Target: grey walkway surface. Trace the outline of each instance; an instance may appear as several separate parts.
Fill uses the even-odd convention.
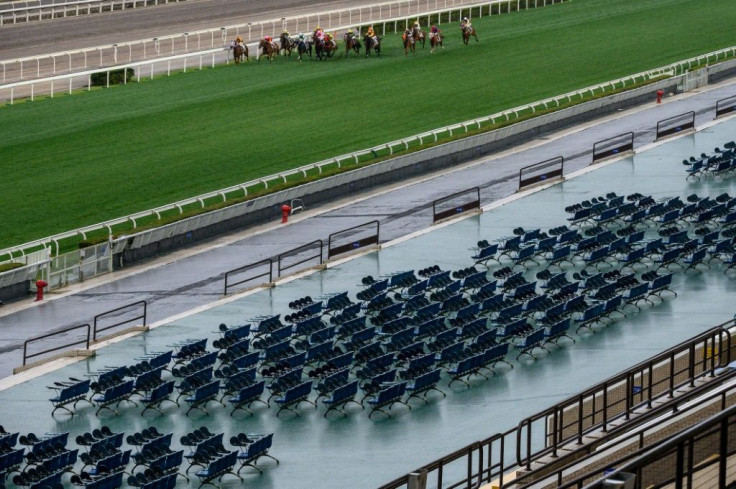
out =
[[[636,135],[635,148],[652,143],[657,121],[691,111],[696,111],[696,127],[713,121],[716,101],[736,94],[736,85],[723,84],[700,91],[669,97],[660,106],[654,103],[557,134],[549,134],[504,154],[485,157],[440,175],[429,175],[423,180],[403,183],[373,195],[357,195],[328,207],[310,209],[286,225],[279,224],[279,216],[275,215],[273,224],[249,230],[151,261],[138,264],[124,270],[51,295],[47,301],[33,304],[30,299],[0,307],[0,376],[5,377],[21,364],[23,340],[74,325],[92,322],[94,315],[140,300],[148,302],[149,324],[212,302],[222,296],[224,273],[230,269],[256,262],[318,239],[326,240],[331,233],[374,220],[380,220],[382,243],[431,226],[433,200],[471,187],[480,186],[482,205],[515,193],[519,168],[556,156],[565,156],[565,174],[589,165],[594,142],[631,131]]]

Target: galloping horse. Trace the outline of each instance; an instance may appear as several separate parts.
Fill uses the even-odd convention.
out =
[[[236,44],[230,48],[233,52],[235,64],[239,64],[242,61],[248,61],[248,49],[247,45],[243,44]]]
[[[468,45],[470,37],[473,35],[478,43],[478,39],[476,33],[475,28],[471,26],[464,26],[460,28],[462,29],[462,34],[464,45]]]
[[[291,51],[297,49],[297,42],[288,35],[285,31],[280,37],[281,48],[279,52],[284,51],[285,56],[287,54],[291,57]]]
[[[312,43],[301,38],[297,43],[298,60],[301,61],[304,53],[307,53],[311,59],[312,53]]]
[[[327,41],[323,38],[313,36],[313,41],[315,48],[315,52],[318,60],[326,59],[332,57],[337,48],[337,44],[334,40],[330,41]]]
[[[436,48],[438,45],[444,49],[443,44],[443,36],[442,32],[438,29],[436,33],[431,34],[430,37],[431,53],[435,53]]]
[[[368,57],[373,49],[374,53],[375,51],[376,56],[380,56],[381,46],[381,39],[383,38],[377,36],[373,37],[365,35],[363,40],[365,45],[365,56]]]
[[[355,51],[355,53],[359,55],[362,46],[359,39],[353,34],[345,33],[343,37],[346,46],[345,55],[347,57],[351,49]]]
[[[270,62],[277,56],[280,50],[278,44],[273,41],[269,42],[265,40],[261,40],[258,47],[261,49],[261,56],[266,56]]]
[[[423,49],[425,46],[426,40],[426,36],[424,31],[422,31],[420,27],[418,27],[415,25],[412,29],[412,36],[414,40],[415,43],[420,42],[421,42]]]
[[[404,50],[407,56],[409,49],[415,55],[415,43],[414,38],[410,29],[406,29],[402,35]]]

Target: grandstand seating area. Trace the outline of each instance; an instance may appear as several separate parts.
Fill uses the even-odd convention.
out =
[[[448,385],[472,385],[472,380],[494,374],[513,350],[516,360],[533,360],[551,353],[564,338],[574,341],[571,335],[601,331],[605,325],[647,306],[660,304],[665,293],[676,296],[671,287],[674,272],[700,271],[719,261],[726,272],[733,266],[736,200],[725,193],[717,197],[655,198],[639,194],[621,196],[611,193],[567,207],[570,222],[547,230],[515,228],[512,235],[495,242],[479,241],[471,257],[475,264],[459,270],[442,270],[437,264],[380,277],[365,276],[354,301],[347,291],[314,298],[307,296],[289,302],[290,313],[257,318],[232,328],[221,324],[209,351],[207,338],[190,339],[170,346],[171,350],[150,354],[133,365],[105,369],[84,380],[73,378],[48,386],[58,394],[50,400],[55,409],[73,413],[81,399],[96,406],[96,412],[131,415],[139,401],[144,407],[140,415],[186,408],[186,416],[232,406],[231,414],[276,406],[297,416],[303,401],[317,407],[321,397],[325,408],[348,416],[350,400],[368,410],[369,417],[378,411],[390,417],[391,407],[437,391],[443,376]]]
[[[67,472],[72,473],[70,483],[75,486],[96,489],[111,489],[121,487],[124,475],[128,474],[126,482],[128,486],[150,489],[174,489],[179,476],[189,481],[188,472],[194,466],[202,468],[195,473],[203,486],[226,474],[231,474],[243,480],[235,469],[237,462],[241,462],[240,470],[247,465],[261,472],[256,463],[261,457],[268,457],[279,463],[269,452],[274,434],[258,435],[241,433],[230,438],[231,449],[224,448],[224,433],[215,434],[203,427],[181,437],[180,443],[187,450],[172,450],[171,445],[173,433],[163,434],[151,427],[125,437],[124,433],[113,433],[107,426],[76,436],[76,448],[68,447],[69,433],[48,434],[40,438],[32,433],[25,435],[8,432],[0,425],[0,471],[3,487],[8,476],[13,473],[12,482],[15,486],[37,489],[53,489],[65,487],[60,478]],[[190,463],[183,474],[179,472],[183,461]],[[123,450],[124,440],[129,448]]]
[[[698,180],[704,177],[723,177],[732,173],[736,168],[736,142],[731,141],[724,144],[724,149],[715,148],[712,154],[701,153],[700,157],[691,157],[682,161],[687,173],[686,179],[694,178]]]
[[[308,402],[326,418],[351,415],[363,410],[370,419],[388,417],[446,397],[446,390],[465,389],[515,366],[513,362],[534,362],[577,340],[574,335],[599,334],[614,321],[662,303],[664,298],[678,296],[671,287],[676,273],[698,273],[712,268],[728,274],[736,262],[736,198],[724,194],[714,197],[657,198],[640,194],[622,196],[610,193],[566,207],[568,222],[545,230],[516,227],[508,237],[491,242],[483,240],[467,255],[472,264],[459,270],[444,270],[438,265],[363,278],[353,299],[350,291],[291,300],[288,313],[257,317],[235,326],[222,324],[212,335],[171,344],[169,349],[137,358],[134,363],[93,372],[89,378],[70,378],[50,384],[52,414],[154,417],[173,414],[201,419],[219,411],[233,417],[258,416],[268,411],[279,417],[298,416]],[[77,449],[66,449],[67,434],[48,436],[41,440],[0,432],[0,474],[18,473],[12,480],[17,485],[34,487],[59,486],[62,472],[73,472],[72,483],[87,487],[120,487],[124,472],[133,474],[124,481],[133,487],[176,487],[177,477],[198,479],[203,486],[225,475],[240,477],[240,472],[268,455],[273,436],[238,435],[230,437],[230,448],[224,447],[225,433],[212,433],[202,428],[179,438],[182,449],[171,448],[173,433],[161,434],[153,428],[127,436],[104,429],[76,437]],[[729,143],[719,158],[735,148]]]

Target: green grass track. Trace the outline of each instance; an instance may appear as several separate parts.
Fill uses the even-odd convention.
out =
[[[382,57],[296,62],[295,57],[214,68],[114,88],[0,107],[0,194],[3,204],[0,208],[0,247],[5,247],[143,210],[338,155],[530,102],[735,44],[733,21],[736,16],[736,2],[729,0],[576,0],[563,4],[475,20],[480,42],[463,47],[456,24],[442,26],[447,38],[446,49],[431,56],[429,46],[406,58],[398,36],[386,36]]]

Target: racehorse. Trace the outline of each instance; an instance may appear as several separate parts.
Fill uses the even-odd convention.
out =
[[[381,46],[380,46],[382,37],[375,36],[375,38],[367,35],[364,36],[365,50],[365,56],[368,57],[373,49],[374,53],[375,51],[376,57],[380,55]]]
[[[307,53],[311,59],[312,53],[312,44],[311,42],[300,39],[297,43],[298,60],[301,61],[304,53]]]
[[[265,40],[261,40],[258,47],[261,49],[261,56],[266,56],[270,62],[277,56],[280,50],[278,44],[274,42],[269,42]]]
[[[316,36],[313,36],[313,41],[315,48],[315,52],[318,60],[323,60],[332,57],[337,48],[337,44],[334,40],[330,41],[326,41],[324,38],[320,38]]]
[[[402,36],[405,54],[407,56],[409,49],[415,55],[415,43],[414,38],[410,29],[406,29]]]
[[[230,48],[233,52],[235,64],[239,64],[242,61],[248,61],[248,49],[247,45],[243,44],[236,44]]]
[[[414,26],[412,30],[412,36],[415,42],[416,43],[421,41],[422,47],[423,48],[425,47],[426,37],[425,32],[420,29],[422,28],[415,26]]]
[[[462,35],[464,44],[468,45],[470,37],[473,35],[478,43],[478,39],[476,33],[475,28],[471,26],[470,27],[464,26],[465,27],[461,27],[462,31]]]
[[[444,49],[443,44],[443,35],[442,33],[439,29],[437,32],[430,36],[431,53],[435,53],[436,48],[438,45]]]
[[[343,37],[346,46],[345,55],[347,57],[351,49],[355,51],[355,53],[359,55],[362,46],[359,39],[353,34],[345,33]]]
[[[289,54],[287,55],[291,56],[291,51],[297,49],[297,44],[296,40],[292,39],[287,33],[282,33],[280,37],[281,48],[279,52],[284,51],[284,55]]]

